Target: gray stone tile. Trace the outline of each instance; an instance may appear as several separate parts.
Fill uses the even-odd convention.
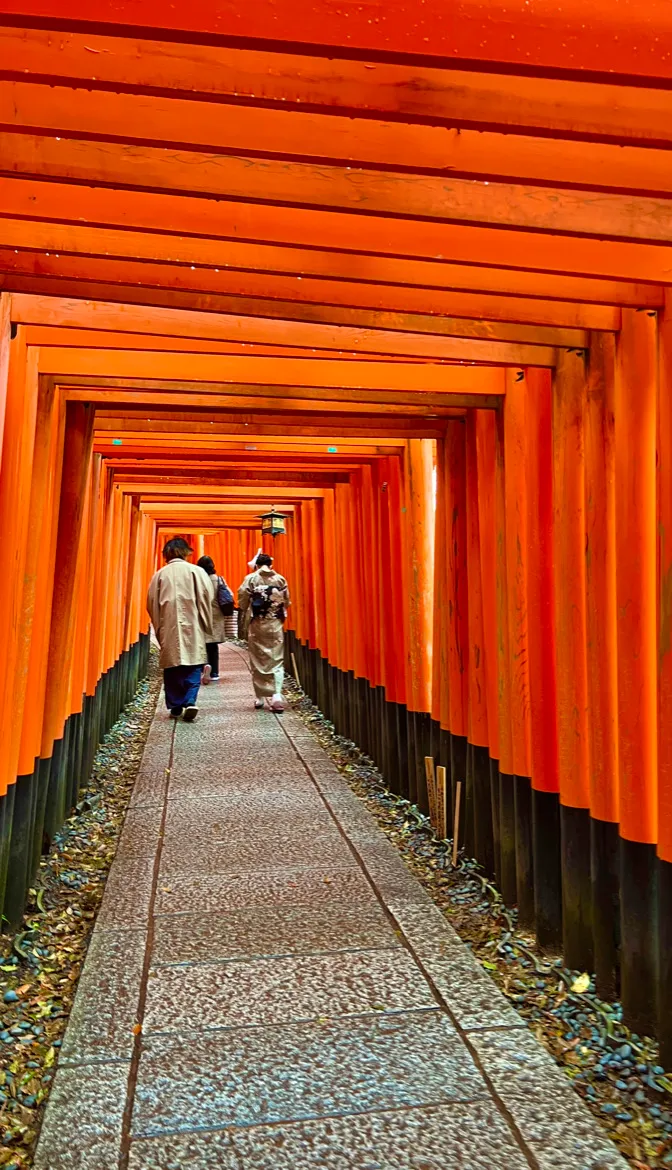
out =
[[[353,951],[312,955],[264,958],[248,961],[160,967],[153,971],[149,981],[144,1026],[145,1032],[170,1032],[209,1028],[254,1026],[377,1013],[410,1011],[416,1009],[434,1010],[436,1002],[427,982],[408,953],[399,947],[393,950]]]
[[[564,1170],[569,1165],[575,1170],[626,1170],[626,1164],[572,1088],[568,1079],[529,1031],[516,1029],[511,1031],[472,1032],[470,1039],[486,1074],[491,1080],[495,1090],[509,1111],[523,1138],[537,1159],[541,1170]]]
[[[127,858],[154,857],[159,843],[163,810],[162,805],[153,804],[128,809],[124,822],[116,854],[119,864]]]
[[[137,775],[130,802],[130,808],[148,805],[163,805],[165,799],[167,784],[167,773],[166,766],[150,766],[143,763]]]
[[[284,827],[318,831],[324,828],[335,829],[334,819],[315,789],[301,793],[280,791],[257,792],[211,796],[170,804],[167,811],[165,830],[165,841],[177,838],[185,840],[192,836],[208,837],[215,841],[223,841],[252,832],[260,832],[272,837],[275,827]]]
[[[466,1030],[498,1028],[525,1028],[524,1021],[501,993],[493,981],[483,970],[475,958],[463,947],[460,952],[452,948],[447,954],[433,954],[427,949],[421,958],[422,964],[458,1024]]]
[[[123,1116],[125,1107],[129,1065],[124,1063],[58,1069],[50,1096],[33,1165],[34,1170],[118,1170]]]
[[[428,898],[428,903],[417,905],[403,901],[399,903],[389,902],[388,908],[411,946],[420,957],[429,951],[435,954],[448,954],[454,951],[463,953],[468,949],[439,907]]]
[[[292,906],[322,906],[326,904],[345,903],[358,905],[365,901],[376,905],[375,895],[361,870],[354,865],[289,866],[273,870],[259,871],[252,865],[245,872],[224,874],[206,874],[198,872],[165,876],[159,881],[155,910],[156,914],[172,914],[195,910],[222,914],[245,907],[271,906],[280,910]]]
[[[102,904],[96,922],[96,930],[114,928],[147,929],[149,920],[155,860],[153,856],[121,856],[113,862],[107,881]]]
[[[146,932],[129,930],[95,931],[92,937],[60,1055],[60,1064],[78,1064],[131,1058],[134,1041],[133,1028],[137,1021],[146,942]]]
[[[376,838],[380,838],[380,830],[375,819],[361,802],[350,792],[331,792],[325,798],[329,807],[342,829],[347,833],[352,835],[357,834],[361,840],[367,835]]]
[[[246,872],[251,870],[292,868],[304,865],[332,865],[346,866],[354,861],[351,851],[335,827],[330,833],[321,830],[317,833],[309,827],[304,830],[280,827],[257,835],[250,832],[225,842],[207,842],[199,841],[186,843],[178,838],[166,840],[161,857],[161,880],[177,874],[208,874]]]
[[[272,793],[280,791],[287,793],[316,793],[316,787],[304,769],[294,769],[291,774],[283,774],[281,779],[273,775],[266,775],[259,777],[233,766],[219,767],[215,772],[199,773],[192,769],[178,771],[172,774],[168,795],[169,804],[213,796],[246,795]]]
[[[381,1170],[527,1170],[529,1165],[503,1119],[494,1107],[484,1102],[475,1102],[371,1113],[361,1115],[212,1132],[184,1134],[132,1142],[129,1170],[184,1170],[184,1166],[206,1170]]]
[[[474,1100],[487,1097],[486,1085],[455,1030],[441,1011],[431,1011],[311,1024],[234,1029],[185,1037],[149,1036],[143,1041],[132,1126],[134,1137],[201,1128],[216,1128],[361,1113],[373,1110]]]
[[[324,906],[287,908],[280,914],[275,906],[264,906],[226,913],[158,916],[154,925],[153,960],[154,964],[213,961],[227,959],[384,947],[401,945],[398,937],[384,913],[376,903],[365,903],[353,906],[330,903]]]

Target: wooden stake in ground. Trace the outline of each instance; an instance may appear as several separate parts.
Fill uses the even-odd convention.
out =
[[[430,821],[434,829],[438,829],[437,818],[437,797],[434,760],[429,755],[424,758],[429,808]]]
[[[452,865],[455,868],[457,864],[459,824],[461,799],[462,781],[457,781],[456,794],[453,839]]]
[[[293,652],[291,652],[291,657],[294,677],[298,687],[301,689],[300,679],[295,656]]]
[[[435,790],[436,794],[437,818],[437,830],[441,839],[445,839],[447,835],[447,808],[446,801],[447,779],[447,769],[443,766],[439,766],[436,770]]]

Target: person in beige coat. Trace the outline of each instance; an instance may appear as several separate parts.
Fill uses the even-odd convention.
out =
[[[166,704],[173,719],[184,715],[185,721],[192,722],[198,714],[197,701],[203,667],[207,659],[206,643],[213,641],[212,620],[213,586],[204,570],[186,560],[193,551],[182,537],[167,542],[163,550],[166,565],[156,572],[149,585],[147,607],[160,648],[160,665],[163,670]]]

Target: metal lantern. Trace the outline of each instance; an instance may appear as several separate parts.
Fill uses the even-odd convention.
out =
[[[263,535],[269,535],[274,538],[281,534],[285,534],[285,523],[286,515],[276,512],[274,505],[271,511],[261,516],[261,529]]]

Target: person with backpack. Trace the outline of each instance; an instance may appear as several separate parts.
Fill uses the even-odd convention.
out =
[[[219,644],[226,640],[226,627],[225,618],[232,615],[234,610],[234,599],[233,594],[224,578],[216,573],[214,562],[210,556],[203,556],[197,561],[197,565],[207,573],[212,587],[212,639],[206,643],[207,663],[204,667],[202,681],[204,685],[219,681]]]
[[[283,626],[290,601],[287,580],[273,570],[273,558],[269,555],[261,552],[256,559],[256,570],[248,580],[247,587],[239,593],[241,611],[250,616],[247,639],[255,696],[255,708],[262,709],[269,699],[271,710],[278,713],[284,711],[284,702],[282,694],[284,679],[284,631]]]

